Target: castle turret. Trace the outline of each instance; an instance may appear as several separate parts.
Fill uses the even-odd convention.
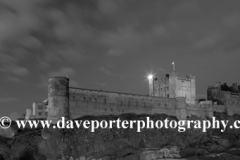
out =
[[[61,117],[65,117],[67,120],[69,117],[69,79],[65,77],[54,77],[49,79],[48,96],[48,120],[52,120],[52,123],[56,123],[57,121],[61,119]]]

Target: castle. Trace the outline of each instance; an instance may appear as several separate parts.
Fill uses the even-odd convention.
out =
[[[69,86],[69,78],[65,77],[54,77],[49,79],[48,98],[42,102],[33,102],[33,109],[27,109],[25,119],[47,119],[55,122],[63,117],[63,116],[69,119],[73,119],[88,115],[119,115],[124,113],[147,114],[161,113],[176,117],[179,119],[185,119],[189,116],[195,115],[202,118],[214,116],[214,112],[224,112],[229,115],[240,114],[240,100],[239,87],[236,83],[231,89],[226,90],[226,86],[217,83],[217,85],[208,88],[208,100],[197,102],[196,99],[196,93],[195,76],[189,75],[184,78],[179,76],[174,67],[173,70],[162,79],[157,78],[152,75],[148,75],[149,87],[149,95],[141,95],[128,93],[114,92],[81,88],[77,88]]]

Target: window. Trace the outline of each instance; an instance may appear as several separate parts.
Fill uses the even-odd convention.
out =
[[[167,94],[167,98],[169,98],[169,94]]]
[[[41,110],[43,109],[43,106],[38,106],[38,109]]]
[[[86,99],[86,97],[83,97],[84,102]]]
[[[42,112],[39,112],[38,115],[41,116],[42,114]]]

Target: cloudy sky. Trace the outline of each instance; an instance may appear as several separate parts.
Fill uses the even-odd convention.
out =
[[[0,116],[7,115],[16,116],[24,113],[26,108],[32,108],[32,101],[41,101],[47,98],[47,90],[48,78],[52,76],[64,76],[69,73],[71,86],[87,88],[126,92],[141,94],[147,94],[148,86],[146,78],[147,74],[151,72],[159,77],[163,76],[171,70],[171,62],[175,61],[177,70],[181,76],[192,74],[196,76],[197,93],[198,97],[205,97],[207,86],[219,81],[229,83],[240,82],[240,75],[238,71],[240,67],[240,35],[239,31],[240,23],[240,0],[234,0],[187,0],[173,0],[169,1],[163,0],[66,0],[0,0],[0,107]]]

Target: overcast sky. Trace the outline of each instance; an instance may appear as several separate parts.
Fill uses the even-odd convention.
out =
[[[0,107],[0,116],[16,116],[24,113],[26,108],[31,108],[34,101],[41,101],[47,98],[48,80],[50,76],[64,76],[69,72],[70,84],[77,87],[144,94],[148,94],[147,74],[152,72],[160,78],[171,70],[171,62],[175,61],[176,69],[181,77],[189,74],[196,75],[197,96],[202,98],[206,96],[207,87],[217,81],[226,82],[230,84],[236,82],[240,83],[240,76],[239,72],[240,64],[240,0],[234,0],[187,0],[153,0],[149,1],[143,0],[70,0],[0,0]]]

